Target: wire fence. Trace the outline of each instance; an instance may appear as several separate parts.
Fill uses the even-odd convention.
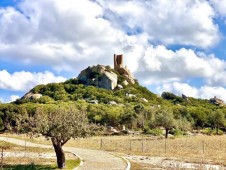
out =
[[[124,137],[103,137],[91,139],[80,139],[75,142],[77,147],[83,147],[85,146],[90,148],[116,152],[121,152],[129,154],[134,154],[150,156],[163,157],[171,157],[178,158],[184,161],[202,163],[202,162],[211,163],[222,165],[226,165],[226,138],[216,137],[210,137],[202,136],[204,137],[199,137],[168,139],[161,139],[149,137],[141,137],[137,138],[129,137],[128,138]]]

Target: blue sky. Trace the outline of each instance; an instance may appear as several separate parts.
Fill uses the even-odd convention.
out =
[[[184,94],[188,96],[200,98],[210,98],[216,96],[226,101],[226,52],[225,48],[226,40],[226,0],[146,0],[85,0],[81,1],[69,0],[0,0],[0,102],[10,102],[23,95],[36,85],[62,81],[78,75],[80,71],[90,65],[100,64],[113,66],[113,54],[124,54],[125,63],[142,85],[147,87],[156,94],[160,94],[165,91],[169,91],[179,95]]]

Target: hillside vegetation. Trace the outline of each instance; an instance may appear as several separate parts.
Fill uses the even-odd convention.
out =
[[[37,108],[44,105],[67,105],[72,104],[76,106],[77,108],[86,112],[90,122],[107,127],[108,126],[112,126],[120,130],[123,125],[129,130],[138,130],[144,133],[158,135],[162,133],[158,128],[164,128],[167,134],[170,133],[177,135],[178,134],[184,134],[190,130],[204,129],[204,132],[208,134],[221,133],[225,130],[225,124],[226,109],[224,106],[220,106],[210,103],[210,100],[197,99],[189,97],[180,97],[168,92],[164,92],[161,97],[153,93],[146,88],[142,86],[137,82],[133,84],[122,84],[127,78],[117,73],[118,75],[118,84],[121,84],[121,88],[116,88],[113,90],[108,90],[90,85],[86,85],[76,78],[70,79],[61,83],[52,83],[45,85],[39,85],[30,90],[28,94],[39,94],[39,98],[29,98],[25,96],[15,102],[7,104],[0,104],[0,130],[4,131],[8,131],[12,129],[17,129],[17,123],[18,119],[22,119],[28,115],[33,117]],[[103,75],[97,73],[92,73],[92,77],[97,78]],[[109,67],[106,68],[111,71]]]

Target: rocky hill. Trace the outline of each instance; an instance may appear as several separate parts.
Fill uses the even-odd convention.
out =
[[[77,78],[73,78],[61,83],[50,83],[46,85],[39,85],[33,88],[20,99],[15,102],[8,105],[0,105],[0,113],[3,115],[2,120],[10,122],[5,118],[7,114],[22,113],[24,108],[26,108],[28,112],[34,113],[37,106],[42,105],[57,105],[62,102],[64,105],[73,104],[79,108],[83,108],[87,113],[89,121],[106,126],[106,125],[119,128],[123,125],[130,129],[134,128],[150,134],[157,132],[153,129],[163,125],[156,121],[161,120],[157,117],[160,116],[162,121],[164,117],[171,116],[178,124],[179,130],[186,130],[191,127],[198,128],[203,127],[211,128],[215,127],[214,121],[219,115],[224,118],[226,115],[226,107],[222,106],[222,101],[216,98],[209,100],[197,99],[183,95],[178,97],[174,93],[164,92],[161,97],[153,93],[146,88],[140,85],[127,68],[123,66],[123,59],[122,55],[114,55],[114,67],[99,65],[89,67],[81,71]]]
[[[45,85],[39,85],[32,89],[27,93],[19,100],[16,102],[24,102],[31,101],[36,102],[38,101],[42,103],[50,100],[57,101],[71,101],[84,100],[90,103],[96,103],[94,104],[103,103],[107,104],[109,103],[120,104],[124,104],[129,102],[136,103],[145,103],[145,105],[155,104],[159,105],[163,103],[169,103],[168,101],[175,105],[188,106],[201,106],[211,108],[215,106],[225,106],[225,104],[222,100],[215,97],[208,100],[198,99],[188,97],[183,94],[181,96],[177,96],[172,93],[168,92],[163,92],[161,98],[154,94],[144,87],[140,86],[138,82],[130,72],[130,71],[122,66],[118,67],[116,65],[114,69],[109,66],[97,65],[96,66],[88,67],[80,72],[77,78],[74,78],[62,83],[52,83]]]
[[[77,78],[73,78],[61,83],[50,83],[46,85],[39,85],[35,87],[25,94],[21,99],[16,101],[17,103],[36,102],[43,103],[47,103],[51,101],[71,101],[84,100],[89,103],[99,104],[97,103],[112,104],[140,103],[149,104],[158,104],[164,102],[161,98],[154,94],[144,87],[140,86],[136,80],[133,77],[131,73],[126,75],[121,74],[116,71],[109,66],[98,65],[96,66],[89,67],[81,71]]]

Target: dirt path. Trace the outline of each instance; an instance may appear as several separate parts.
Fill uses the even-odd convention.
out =
[[[110,170],[108,169],[115,170],[126,170],[127,168],[127,164],[124,160],[119,157],[113,155],[107,152],[103,151],[96,150],[84,149],[72,147],[63,147],[64,151],[72,152],[73,153],[81,157],[83,162],[83,165],[80,167],[76,169],[81,170]],[[18,145],[25,146],[25,141],[17,139],[5,137],[0,137],[0,140],[16,144]],[[54,148],[50,145],[36,144],[37,143],[26,142],[26,146],[29,147],[51,148]]]

